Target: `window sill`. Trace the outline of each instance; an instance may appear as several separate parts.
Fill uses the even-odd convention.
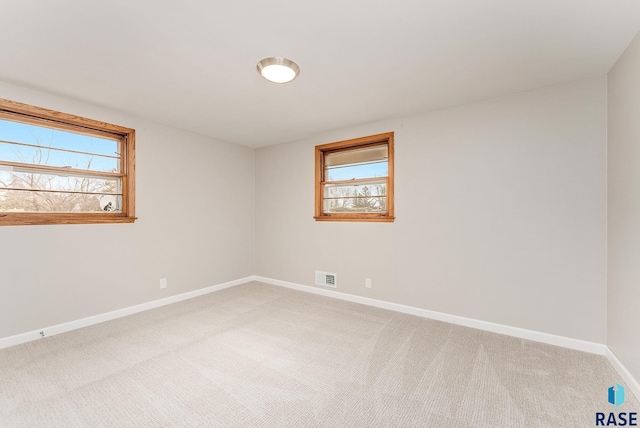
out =
[[[100,224],[123,223],[134,223],[137,217],[132,217],[119,215],[91,214],[39,214],[35,213],[31,214],[6,214],[0,213],[0,226],[42,225],[84,224]]]
[[[316,216],[313,218],[317,221],[326,221],[349,222],[394,222],[395,217],[382,216],[360,215],[339,216],[333,215],[327,215],[323,216]]]

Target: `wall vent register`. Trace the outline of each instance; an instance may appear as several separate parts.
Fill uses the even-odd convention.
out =
[[[337,277],[335,273],[331,273],[319,271],[316,271],[316,282],[315,280],[316,285],[324,286],[326,287],[337,288]]]

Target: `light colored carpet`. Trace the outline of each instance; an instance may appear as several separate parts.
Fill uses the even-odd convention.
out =
[[[250,283],[168,306],[0,351],[0,427],[295,427],[299,426],[356,427],[595,427],[595,412],[611,412],[616,408],[607,403],[607,387],[622,381],[604,357],[593,355],[262,284]],[[616,411],[640,411],[638,402],[627,388],[627,402]]]

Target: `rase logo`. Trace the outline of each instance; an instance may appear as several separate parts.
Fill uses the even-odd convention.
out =
[[[608,413],[596,412],[596,426],[637,426],[637,412],[621,412],[617,413],[611,412]],[[625,402],[625,388],[616,382],[615,386],[608,387],[608,402],[616,407],[616,409]]]
[[[620,385],[616,383],[615,387],[611,386],[608,390],[608,402],[616,407],[616,408],[623,404],[625,400],[625,388]]]

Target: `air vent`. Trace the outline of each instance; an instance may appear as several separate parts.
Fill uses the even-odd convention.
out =
[[[330,273],[326,272],[316,271],[316,285],[328,287],[337,288],[337,277],[335,273]]]

